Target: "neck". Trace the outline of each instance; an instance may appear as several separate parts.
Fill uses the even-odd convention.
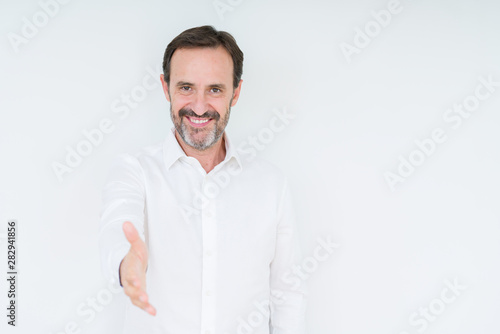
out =
[[[226,152],[225,145],[224,135],[211,147],[203,151],[197,150],[190,146],[185,143],[179,135],[177,131],[175,131],[175,136],[178,142],[185,153],[188,156],[196,158],[200,163],[204,170],[208,173],[216,166],[225,159]]]

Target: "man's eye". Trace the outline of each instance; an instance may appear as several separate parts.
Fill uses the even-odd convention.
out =
[[[191,88],[192,87],[186,86],[181,86],[180,89],[184,91],[189,91]]]
[[[212,87],[211,92],[215,93],[219,93],[222,91],[218,88],[213,88]]]

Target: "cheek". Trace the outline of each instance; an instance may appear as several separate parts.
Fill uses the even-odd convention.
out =
[[[183,96],[176,96],[171,102],[173,110],[178,110],[190,104],[191,103],[191,99],[189,97]]]
[[[225,113],[226,113],[226,111],[230,105],[230,100],[229,100],[225,98],[214,98],[210,100],[210,105],[217,111],[222,114]]]

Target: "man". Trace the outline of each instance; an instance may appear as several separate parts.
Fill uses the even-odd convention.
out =
[[[292,266],[299,261],[289,189],[286,180],[274,166],[257,159],[242,159],[225,132],[231,109],[240,97],[243,54],[230,34],[206,25],[184,31],[167,46],[160,78],[166,98],[170,103],[171,116],[174,126],[163,143],[147,147],[135,154],[122,154],[113,166],[103,194],[104,206],[101,217],[100,240],[103,268],[108,277],[119,279],[129,300],[123,333],[224,334],[228,333],[285,334],[304,333],[304,291],[297,278],[290,279]]]

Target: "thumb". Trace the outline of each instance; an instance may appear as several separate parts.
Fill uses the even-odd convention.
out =
[[[145,244],[141,238],[140,237],[137,230],[131,222],[127,221],[125,221],[122,227],[126,238],[131,245],[132,250],[136,252],[142,259],[144,259],[146,255],[146,249]]]

